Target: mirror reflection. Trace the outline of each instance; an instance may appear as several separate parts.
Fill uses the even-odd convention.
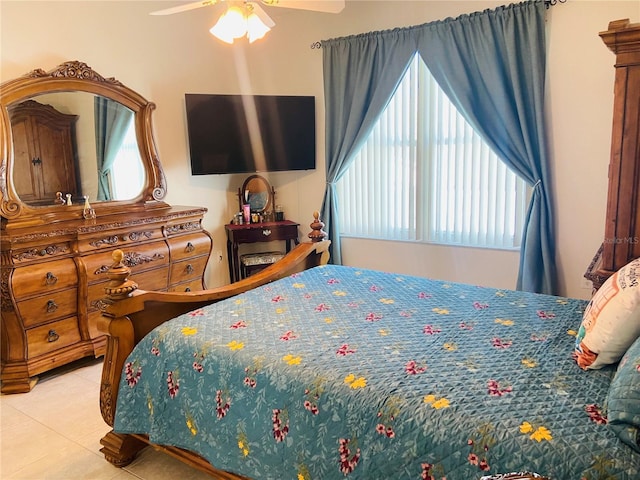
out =
[[[84,201],[82,196],[87,196],[91,202],[134,199],[141,193],[145,183],[145,169],[140,155],[134,123],[134,112],[125,106],[105,97],[85,92],[53,92],[35,96],[27,100],[9,107],[14,153],[13,181],[21,201],[32,206],[51,205],[56,202],[56,193],[71,194],[73,203],[78,204]]]

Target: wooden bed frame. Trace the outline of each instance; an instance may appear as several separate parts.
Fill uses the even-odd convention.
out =
[[[155,327],[181,314],[261,286],[287,276],[328,262],[330,241],[325,240],[326,234],[316,212],[311,226],[310,241],[299,244],[281,260],[250,277],[219,288],[185,293],[145,291],[137,289],[135,282],[128,279],[131,270],[122,263],[122,251],[116,249],[113,255],[114,263],[107,274],[111,281],[105,289],[107,296],[102,307],[102,317],[97,327],[108,336],[100,390],[100,407],[103,418],[107,424],[113,427],[119,384],[125,360],[139,341]],[[142,449],[149,445],[221,480],[235,480],[245,478],[215,468],[203,458],[191,452],[177,448],[152,444],[146,435],[118,434],[112,430],[99,441],[104,446],[101,450],[107,461],[118,467],[128,466]]]

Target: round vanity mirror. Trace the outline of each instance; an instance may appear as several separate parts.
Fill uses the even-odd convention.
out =
[[[275,192],[273,188],[265,178],[259,175],[250,175],[245,181],[239,193],[240,201],[240,211],[243,204],[249,204],[251,212],[260,213],[266,213],[271,212],[273,205],[273,199]]]

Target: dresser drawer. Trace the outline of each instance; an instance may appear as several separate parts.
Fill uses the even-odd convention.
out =
[[[146,228],[142,226],[133,230],[130,228],[112,231],[107,234],[101,236],[97,236],[93,238],[83,238],[78,243],[79,252],[86,252],[97,251],[114,247],[122,249],[129,248],[130,244],[143,241],[158,240],[163,239],[163,234],[160,227],[150,227]]]
[[[171,286],[169,289],[170,292],[193,292],[202,290],[203,288],[202,279],[196,279],[190,281]]]
[[[29,263],[35,261],[39,261],[52,259],[59,256],[72,254],[72,248],[68,242],[64,242],[60,243],[39,246],[31,248],[16,250],[12,253],[11,257],[14,265],[19,265],[23,263]]]
[[[211,238],[206,234],[202,232],[198,233],[174,237],[169,239],[168,241],[170,249],[171,258],[173,262],[187,258],[196,257],[202,255],[209,255],[211,247]]]
[[[132,274],[129,278],[138,284],[138,288],[142,290],[159,291],[164,291],[167,289],[169,273],[168,267]],[[99,303],[106,295],[104,289],[108,284],[108,282],[102,282],[89,285],[88,290],[88,306],[89,310],[99,310]]]
[[[63,317],[75,314],[77,310],[77,288],[70,289],[36,297],[31,299],[17,302],[18,311],[26,328],[48,322]]]
[[[208,260],[208,256],[200,256],[202,257],[193,258],[174,263],[171,266],[170,280],[169,283],[171,285],[193,279],[202,278]]]
[[[169,253],[167,245],[162,241],[148,244],[138,245],[134,245],[128,248],[123,248],[124,256],[123,263],[130,268],[133,273],[165,266],[169,264]],[[110,250],[83,257],[87,271],[87,279],[89,284],[106,280],[107,278],[106,273],[113,263],[112,254],[113,250]]]
[[[28,345],[28,357],[31,358],[80,342],[81,338],[79,330],[77,317],[74,316],[34,328],[28,329],[26,333]]]
[[[14,295],[17,300],[26,297],[37,294],[43,294],[50,291],[62,289],[76,285],[78,280],[76,266],[72,259],[63,259],[37,265],[33,265],[28,268],[18,268],[14,270],[11,283]]]

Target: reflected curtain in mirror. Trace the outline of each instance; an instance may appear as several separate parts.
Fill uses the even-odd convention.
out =
[[[114,197],[109,177],[115,160],[119,152],[126,134],[134,117],[133,112],[119,103],[104,97],[96,96],[95,103],[96,148],[98,179],[98,200],[110,200]]]

